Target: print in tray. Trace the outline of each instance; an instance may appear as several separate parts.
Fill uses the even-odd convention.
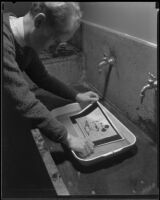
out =
[[[86,108],[82,110],[82,111],[75,115],[70,116],[71,121],[73,124],[74,125],[78,125],[82,133],[85,138],[89,138],[95,145],[96,146],[102,145],[108,143],[115,142],[115,141],[124,139],[118,132],[117,130],[111,121],[103,111],[101,107],[99,106],[97,102],[95,102]]]

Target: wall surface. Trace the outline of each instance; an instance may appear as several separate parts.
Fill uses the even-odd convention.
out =
[[[5,2],[4,5],[4,11],[7,12],[12,12],[18,16],[22,16],[27,13],[31,5],[31,2],[18,2],[14,3],[10,2]]]
[[[83,19],[103,26],[108,27],[117,31],[131,35],[153,43],[157,43],[157,11],[155,7],[155,2],[85,2],[81,3],[81,8],[83,12]]]
[[[108,29],[101,27],[95,25],[91,23],[83,23],[83,47],[85,55],[86,69],[86,74],[88,82],[99,91],[103,95],[104,93],[105,100],[109,102],[124,114],[147,133],[156,139],[156,117],[155,113],[156,111],[155,98],[156,98],[154,89],[147,91],[144,100],[142,104],[140,104],[140,92],[143,86],[147,84],[148,76],[148,72],[150,72],[156,76],[157,74],[157,48],[149,43],[139,40],[135,40],[135,39],[124,34],[119,34]],[[104,52],[109,56],[113,56],[116,62],[113,66],[111,71],[109,71],[109,65],[102,65],[102,72],[99,72],[98,64],[102,60]],[[107,87],[105,87],[106,81],[106,77],[108,80]]]

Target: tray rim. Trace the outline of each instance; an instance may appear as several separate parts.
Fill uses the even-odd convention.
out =
[[[104,106],[99,102],[97,100],[98,105],[103,109],[105,109],[122,124],[129,132],[133,139],[133,142],[132,143],[127,145],[123,147],[121,147],[113,151],[102,154],[92,158],[84,158],[78,157],[74,150],[71,150],[72,153],[75,158],[80,161],[84,163],[90,162],[92,161],[96,161],[96,160],[104,158],[117,153],[123,150],[128,149],[128,148],[133,146],[134,145],[135,145],[137,139],[135,135],[116,117]],[[77,102],[73,103],[72,103],[65,106],[60,107],[60,108],[65,107],[63,108],[68,107],[72,107],[72,105],[77,105],[80,109],[80,104]],[[85,110],[89,107],[90,107],[91,104],[90,104],[84,108],[83,111]],[[53,110],[53,112],[57,110],[58,112],[59,108],[57,108]],[[59,114],[56,114],[55,117],[59,116]],[[82,111],[81,109],[79,112],[80,114]]]
[[[121,147],[113,151],[105,153],[101,155],[97,156],[93,158],[82,158],[78,157],[74,150],[71,150],[72,154],[73,152],[74,157],[80,161],[87,162],[89,162],[97,160],[101,158],[107,157],[111,155],[119,152],[133,146],[134,145],[135,145],[137,139],[136,138],[134,134],[125,126],[125,128],[129,130],[130,134],[132,137],[134,142],[131,143],[133,144],[129,144],[124,147]],[[119,121],[111,112],[97,101],[97,103],[101,108],[104,107],[109,112]],[[86,108],[82,110],[86,110],[91,104],[90,104],[86,107],[84,107]],[[81,113],[81,112],[82,111],[78,112]],[[105,114],[107,115],[106,112]]]

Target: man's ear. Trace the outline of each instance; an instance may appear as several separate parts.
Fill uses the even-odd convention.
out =
[[[46,15],[43,13],[38,13],[34,18],[34,23],[36,28],[40,28],[41,25],[44,24],[44,23],[46,19]]]

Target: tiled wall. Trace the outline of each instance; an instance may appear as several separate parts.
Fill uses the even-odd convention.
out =
[[[82,53],[77,53],[79,54],[63,57],[53,58],[48,54],[50,57],[45,58],[45,59],[42,57],[39,58],[43,61],[42,62],[49,73],[55,77],[68,85],[74,86],[81,85],[83,79],[84,63],[84,57]],[[25,79],[26,79],[29,84],[30,88],[34,88],[37,87],[33,81],[29,78],[25,72],[23,74]]]
[[[81,77],[84,64],[84,59],[83,54],[79,53],[80,54],[69,56],[69,57],[51,58],[46,60],[42,60],[42,61],[49,73],[53,75],[60,80],[66,83],[67,84],[74,84],[79,82]]]
[[[146,92],[146,96],[142,104],[140,104],[140,91],[147,82],[148,78],[148,71],[157,76],[157,50],[156,45],[137,39],[125,34],[119,33],[107,28],[102,27],[86,21],[83,21],[83,49],[85,57],[86,71],[87,79],[89,83],[100,91],[101,94],[105,94],[105,99],[122,112],[130,119],[135,123],[154,139],[155,139],[156,135],[156,118],[155,113],[157,108],[155,102],[156,95],[154,90],[149,90]],[[99,73],[98,68],[98,64],[101,60],[104,52],[110,55],[115,57],[116,61],[110,73],[108,84],[105,93],[104,92],[105,87],[104,86],[108,71],[109,67],[108,65],[103,66],[103,69],[101,73]]]

